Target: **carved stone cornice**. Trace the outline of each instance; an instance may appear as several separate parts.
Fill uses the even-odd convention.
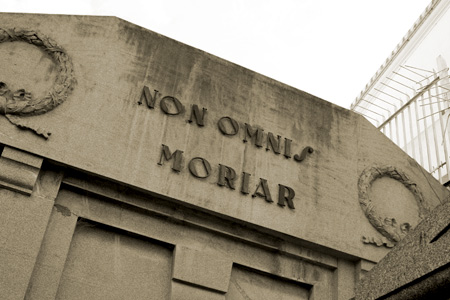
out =
[[[0,186],[7,189],[27,195],[31,195],[39,174],[40,169],[44,158],[42,158],[29,153],[5,146],[0,158]]]

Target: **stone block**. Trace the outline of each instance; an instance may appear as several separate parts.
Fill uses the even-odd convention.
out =
[[[192,249],[177,245],[175,251],[173,275],[173,279],[185,282],[194,285],[225,293],[228,289],[232,266],[232,260],[223,256],[223,254]]]
[[[2,292],[7,290],[4,295],[8,295],[12,299],[23,299],[32,273],[53,205],[52,201],[44,201],[40,198],[31,196],[31,197],[4,189],[0,191],[0,222],[1,226],[0,235],[0,263],[2,271],[0,274],[0,289]]]
[[[28,195],[31,195],[39,174],[39,171],[43,161],[43,158],[9,147],[5,147],[0,158],[0,187],[5,188]]]
[[[55,205],[52,212],[40,250],[36,262],[30,281],[30,284],[26,295],[26,299],[55,299],[67,256],[74,232],[75,227],[78,217],[63,210],[57,205]]]
[[[447,200],[433,211],[369,272],[356,288],[356,299],[377,299],[381,297],[385,299],[412,299],[413,296],[422,299],[439,299],[450,292],[450,247],[450,201]]]

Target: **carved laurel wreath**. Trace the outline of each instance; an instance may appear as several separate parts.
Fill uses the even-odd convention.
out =
[[[363,171],[359,179],[358,185],[359,189],[359,201],[361,207],[372,226],[386,238],[395,243],[401,240],[405,234],[409,231],[410,227],[409,223],[398,224],[394,218],[380,216],[374,207],[369,195],[369,189],[374,181],[382,177],[388,177],[396,180],[402,183],[414,196],[419,209],[419,217],[422,218],[427,214],[427,210],[424,205],[424,199],[422,194],[417,185],[410,180],[405,173],[391,166],[375,166],[367,168]]]
[[[61,47],[53,40],[33,30],[17,29],[4,29],[0,28],[0,43],[20,41],[27,42],[42,49],[51,57],[57,68],[58,72],[54,84],[45,97],[38,99],[33,99],[30,92],[28,92],[24,89],[20,89],[12,92],[4,82],[0,82],[0,114],[4,114],[13,124],[23,127],[28,127],[22,124],[17,124],[17,119],[10,115],[22,116],[25,115],[37,115],[45,113],[51,110],[66,100],[72,89],[75,83],[75,78],[73,74],[73,66],[69,57]],[[37,131],[33,128],[29,128],[35,131]],[[42,135],[42,133],[36,132]]]

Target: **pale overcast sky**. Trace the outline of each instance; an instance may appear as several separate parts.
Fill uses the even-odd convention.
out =
[[[0,0],[1,12],[18,12],[64,14],[109,15],[116,16],[220,57],[347,108],[417,19],[432,0],[228,0],[224,1],[204,0],[131,0],[124,1],[86,0],[72,1]]]

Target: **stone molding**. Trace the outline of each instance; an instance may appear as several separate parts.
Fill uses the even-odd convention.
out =
[[[0,158],[0,186],[7,189],[27,195],[31,195],[39,174],[43,160],[43,158],[12,148],[5,146]]]
[[[88,174],[76,171],[67,171],[65,175],[63,182],[66,186],[114,200],[124,204],[127,204],[153,214],[187,224],[199,228],[249,244],[254,245],[266,250],[280,253],[303,260],[307,262],[333,270],[337,269],[337,259],[329,254],[325,254],[325,250],[320,254],[310,251],[306,247],[281,238],[270,237],[270,233],[242,227],[238,234],[235,230],[236,224],[231,223],[215,217],[198,212],[183,212],[182,208],[174,211],[167,205],[169,201],[148,201],[148,195],[135,191],[130,187],[126,187],[114,184],[110,181],[97,178]],[[120,195],[127,193],[126,198]]]

